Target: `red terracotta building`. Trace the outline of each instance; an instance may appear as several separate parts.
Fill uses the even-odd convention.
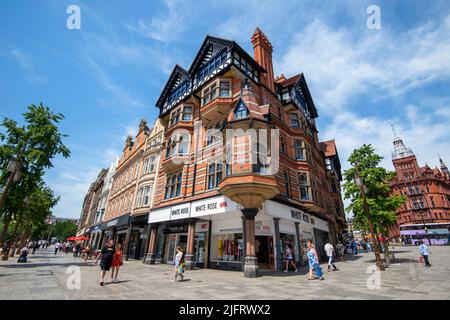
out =
[[[234,41],[207,36],[188,70],[176,65],[156,104],[160,112],[159,118],[164,128],[164,148],[156,184],[155,197],[148,221],[151,227],[146,263],[172,263],[177,245],[185,248],[187,266],[242,270],[247,277],[255,277],[258,269],[281,270],[286,245],[293,245],[296,260],[301,264],[305,257],[306,240],[312,239],[320,254],[326,239],[336,242],[345,226],[345,217],[340,193],[341,169],[335,141],[319,142],[316,120],[318,113],[304,77],[301,73],[287,79],[283,75],[275,78],[272,61],[272,44],[258,27],[251,39],[254,49],[253,58]]]
[[[450,223],[450,179],[449,170],[442,159],[439,156],[440,167],[432,168],[427,165],[420,167],[414,154],[410,148],[406,147],[402,140],[395,133],[394,146],[392,154],[392,159],[395,170],[397,174],[396,178],[390,182],[392,193],[396,195],[404,195],[407,199],[406,203],[397,211],[397,225],[390,228],[390,237],[401,237],[407,244],[414,244],[421,239],[427,244],[440,245],[448,243]]]

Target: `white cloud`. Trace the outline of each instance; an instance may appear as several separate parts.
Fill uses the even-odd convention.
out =
[[[182,0],[164,0],[165,4],[167,8],[167,12],[165,14],[153,18],[149,21],[141,19],[134,24],[128,24],[128,29],[133,32],[140,34],[151,39],[163,42],[169,42],[174,39],[176,39],[180,32],[184,31],[186,24],[186,19],[189,15],[190,10],[194,5]]]
[[[25,78],[26,81],[32,84],[41,84],[46,82],[46,77],[42,76],[37,73],[33,64],[30,57],[20,50],[16,48],[10,51],[10,56],[14,58],[22,70],[24,74]]]
[[[335,111],[345,107],[352,98],[359,95],[381,91],[385,95],[398,95],[435,80],[448,80],[450,75],[450,60],[448,56],[450,49],[450,15],[438,23],[430,22],[397,36],[391,30],[385,29],[367,32],[357,38],[349,28],[333,29],[318,19],[308,25],[300,32],[293,36],[292,43],[280,60],[275,63],[277,69],[287,75],[295,71],[304,72],[311,87],[317,103],[322,112],[332,115]]]

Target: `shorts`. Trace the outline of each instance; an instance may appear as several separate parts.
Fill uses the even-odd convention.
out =
[[[112,263],[112,261],[101,261],[100,266],[101,270],[104,271],[109,271],[111,267]]]
[[[289,261],[292,261],[293,260],[293,256],[292,255],[288,255],[286,259]]]

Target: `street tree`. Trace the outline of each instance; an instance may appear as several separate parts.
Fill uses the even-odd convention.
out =
[[[351,167],[344,172],[344,199],[350,199],[350,204],[346,209],[347,213],[353,213],[353,222],[355,227],[360,229],[369,233],[371,237],[375,237],[379,246],[380,244],[378,236],[380,234],[387,235],[387,227],[396,223],[396,210],[407,200],[402,196],[395,196],[390,193],[389,181],[395,177],[396,173],[388,170],[379,165],[383,157],[375,153],[375,149],[370,144],[362,146],[354,150],[348,159]],[[364,208],[364,204],[361,193],[361,189],[357,184],[355,180],[355,176],[359,176],[365,187],[365,196],[370,217],[373,224],[374,234],[370,234],[369,218],[365,212]],[[388,248],[386,243],[385,252],[387,254]]]
[[[64,119],[63,113],[55,113],[41,103],[38,105],[32,105],[28,106],[28,111],[23,114],[25,125],[20,125],[13,119],[5,118],[0,125],[4,128],[4,132],[0,134],[0,186],[4,186],[0,199],[0,217],[3,221],[3,227],[0,237],[0,245],[2,244],[5,234],[3,231],[8,230],[9,224],[19,210],[21,205],[21,201],[8,200],[11,188],[22,180],[25,176],[38,177],[42,177],[47,169],[53,168],[53,160],[57,155],[61,155],[66,158],[70,156],[70,151],[64,144],[62,140],[67,136],[59,132],[58,124]],[[9,207],[4,207],[7,202],[11,204]],[[17,207],[10,207],[14,202]],[[23,197],[27,196],[26,192]]]

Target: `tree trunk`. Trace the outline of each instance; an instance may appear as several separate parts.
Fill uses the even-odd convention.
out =
[[[3,221],[4,224],[3,227],[2,231],[0,235],[0,248],[2,248],[4,244],[4,239],[7,233],[8,229],[11,219],[10,215],[9,217],[8,215]]]
[[[21,222],[21,220],[22,216],[20,214],[15,224],[11,237],[9,242],[9,246],[11,247],[9,254],[12,257],[14,257],[16,245],[16,237],[18,228]]]
[[[21,240],[20,247],[19,249],[23,248],[27,243],[28,240],[30,236],[31,230],[32,229],[31,225],[29,226],[27,226],[26,230]]]

